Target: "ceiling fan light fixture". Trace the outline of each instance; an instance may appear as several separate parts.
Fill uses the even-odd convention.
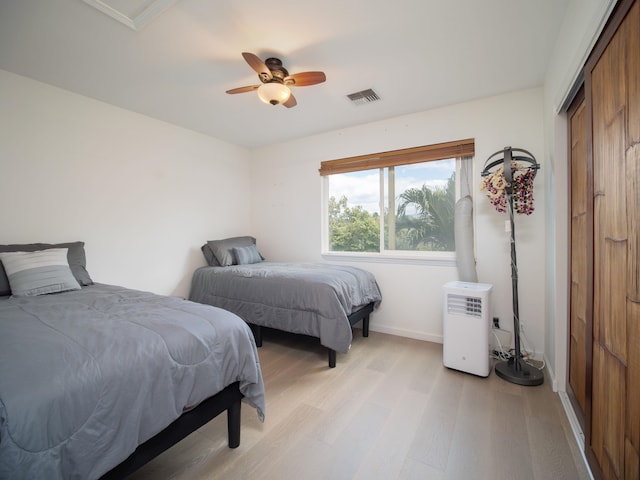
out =
[[[290,89],[286,85],[276,82],[271,82],[260,85],[257,91],[259,98],[265,103],[273,105],[283,104],[288,100],[291,94]]]

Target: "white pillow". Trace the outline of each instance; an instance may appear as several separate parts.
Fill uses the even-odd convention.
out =
[[[71,271],[67,258],[68,248],[55,248],[31,252],[0,252],[0,257],[9,281],[12,295],[17,296],[32,296],[71,290],[77,290],[81,288]]]

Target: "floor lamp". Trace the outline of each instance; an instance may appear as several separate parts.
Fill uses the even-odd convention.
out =
[[[518,294],[518,276],[515,237],[514,212],[514,188],[517,182],[514,172],[524,169],[518,167],[518,161],[525,164],[524,170],[529,170],[531,177],[531,186],[536,172],[540,167],[533,156],[525,150],[508,147],[495,153],[489,157],[485,163],[485,167],[481,175],[485,177],[491,175],[493,168],[502,166],[504,173],[506,205],[501,203],[502,207],[506,207],[510,222],[511,275],[512,283],[513,320],[514,328],[514,355],[507,360],[496,363],[495,371],[498,376],[509,382],[526,386],[532,386],[541,385],[544,381],[544,375],[543,371],[528,364],[522,356],[520,336],[520,328]],[[499,155],[503,156],[495,160],[491,160]],[[501,207],[499,211],[504,211]]]

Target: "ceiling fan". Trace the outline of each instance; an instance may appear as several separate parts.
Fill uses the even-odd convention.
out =
[[[283,67],[281,60],[277,58],[267,58],[264,62],[254,54],[247,52],[243,52],[242,55],[251,68],[256,71],[262,84],[235,88],[225,92],[229,94],[235,94],[258,90],[258,95],[263,102],[273,105],[277,105],[281,104],[288,108],[296,106],[297,102],[294,96],[292,95],[289,87],[294,86],[308,86],[323,83],[326,79],[324,72],[318,71],[303,72],[290,75],[287,70]]]

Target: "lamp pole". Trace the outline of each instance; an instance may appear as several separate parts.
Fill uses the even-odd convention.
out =
[[[512,383],[528,386],[534,386],[542,384],[544,380],[544,375],[542,371],[528,364],[522,357],[520,338],[520,328],[518,294],[518,276],[515,237],[515,230],[513,200],[513,187],[512,148],[507,146],[504,150],[504,173],[506,184],[506,194],[510,224],[510,240],[511,262],[513,319],[514,329],[514,343],[515,353],[509,360],[496,363],[495,371],[498,376]]]

